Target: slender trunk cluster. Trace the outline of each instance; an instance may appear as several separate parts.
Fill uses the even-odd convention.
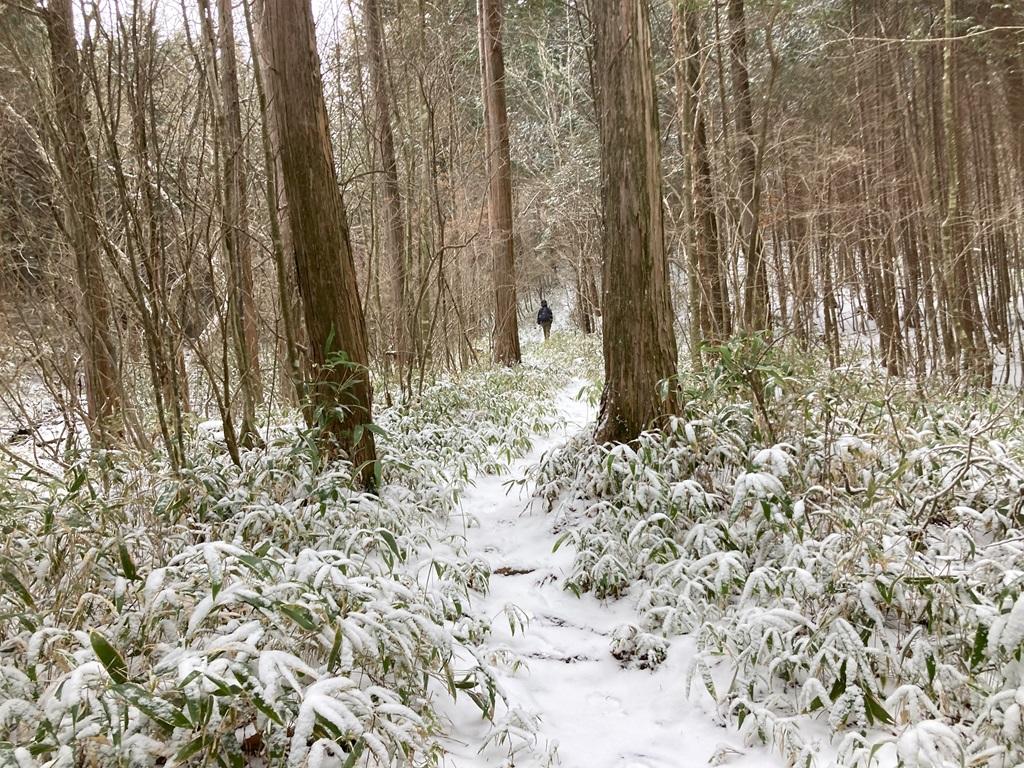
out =
[[[727,274],[721,251],[718,216],[713,203],[712,174],[708,150],[705,111],[701,102],[703,71],[698,14],[689,0],[678,0],[673,6],[673,38],[676,60],[676,83],[680,130],[688,197],[685,203],[685,219],[690,236],[687,242],[689,252],[691,323],[691,346],[699,365],[698,347],[702,343],[720,343],[731,334],[731,317],[727,285]]]
[[[958,110],[956,91],[956,48],[954,20],[956,0],[945,0],[942,94],[944,145],[944,160],[946,175],[946,211],[942,226],[942,243],[945,260],[945,281],[948,300],[951,306],[961,371],[973,380],[987,384],[991,379],[991,360],[981,326],[970,245],[965,235],[965,222],[961,204],[963,195]]]
[[[250,445],[258,439],[255,420],[257,405],[264,399],[259,360],[259,333],[256,310],[252,268],[252,240],[250,235],[245,146],[242,135],[232,0],[217,0],[217,29],[216,44],[211,40],[210,45],[218,54],[210,73],[217,86],[217,119],[223,180],[221,186],[222,234],[228,280],[228,320],[236,358],[242,409],[239,439],[243,445]],[[208,0],[200,0],[204,7]]]
[[[88,421],[91,436],[100,445],[108,445],[119,434],[122,405],[115,339],[112,326],[113,311],[104,273],[95,172],[86,134],[87,115],[83,93],[83,78],[79,63],[71,0],[50,0],[45,15],[52,70],[51,77],[54,100],[54,149],[64,194],[64,232],[73,255],[76,281],[81,297],[78,313],[78,333],[82,341]]]

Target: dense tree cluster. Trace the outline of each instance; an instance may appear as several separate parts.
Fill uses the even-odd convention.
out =
[[[1019,276],[1024,180],[1024,8],[992,0],[707,0],[339,2],[311,6],[307,0],[200,0],[180,6],[148,0],[3,0],[0,7],[0,264],[10,407],[17,407],[17,377],[30,368],[68,421],[83,420],[98,443],[159,444],[178,463],[192,412],[220,416],[230,453],[259,441],[257,412],[275,402],[297,403],[365,467],[373,462],[370,380],[384,401],[413,396],[431,376],[491,358],[506,365],[519,361],[519,327],[542,296],[554,300],[581,330],[604,332],[607,380],[600,437],[627,440],[673,405],[658,401],[654,385],[674,374],[679,348],[699,367],[733,333],[760,333],[826,348],[834,365],[849,345],[868,346],[890,375],[945,375],[984,386],[1011,381],[1024,355]]]

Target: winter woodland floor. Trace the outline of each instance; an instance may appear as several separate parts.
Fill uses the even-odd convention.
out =
[[[1024,764],[1024,411],[1017,392],[954,392],[939,383],[893,381],[864,360],[831,370],[817,358],[742,338],[721,349],[716,366],[682,377],[683,412],[630,445],[601,446],[589,439],[602,366],[593,340],[557,334],[546,344],[535,338],[517,369],[482,368],[429,384],[413,403],[377,414],[386,486],[378,497],[352,488],[349,464],[322,465],[309,437],[285,412],[269,422],[267,445],[231,462],[216,430],[199,423],[189,438],[187,471],[173,473],[159,455],[124,452],[108,457],[51,450],[52,471],[32,472],[38,440],[9,441],[24,456],[0,471],[0,767],[237,765],[333,768],[435,764],[456,768],[686,768],[704,766],[833,768],[1018,768]]]
[[[571,568],[574,553],[568,544],[553,552],[559,523],[519,480],[541,456],[590,423],[595,415],[591,406],[575,397],[583,382],[574,382],[559,392],[556,402],[563,425],[547,436],[538,438],[531,452],[513,463],[505,474],[481,476],[463,498],[460,513],[451,516],[451,533],[465,537],[469,555],[486,559],[493,573],[488,594],[480,597],[476,610],[492,620],[493,631],[487,649],[491,656],[524,660],[523,668],[506,665],[499,682],[512,705],[537,718],[537,754],[556,754],[562,768],[685,768],[729,763],[736,768],[783,765],[764,749],[749,750],[736,734],[713,723],[712,712],[686,693],[687,668],[692,657],[692,640],[677,637],[671,644],[666,662],[654,671],[622,668],[609,651],[613,628],[636,618],[632,600],[600,601],[588,593],[579,598],[564,588],[564,578]],[[469,704],[452,714],[455,727],[450,746],[452,766],[495,766],[508,764],[508,750],[496,745],[480,746],[493,730]],[[517,766],[537,763],[534,755]]]

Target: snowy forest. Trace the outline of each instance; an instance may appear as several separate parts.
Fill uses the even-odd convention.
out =
[[[0,768],[212,767],[233,768],[701,768],[1019,768],[1024,765],[1024,144],[1024,2],[1020,0],[0,0]]]

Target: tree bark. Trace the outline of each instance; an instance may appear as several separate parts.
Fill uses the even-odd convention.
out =
[[[669,286],[668,262],[664,242],[659,134],[652,66],[648,3],[644,0],[591,0],[590,9],[594,30],[595,60],[595,103],[599,122],[604,230],[603,235],[603,346],[605,365],[605,382],[596,436],[599,441],[626,442],[635,439],[642,430],[655,426],[657,419],[672,407],[659,396],[659,383],[676,375],[677,351]]]
[[[51,79],[54,98],[55,154],[65,196],[64,213],[66,234],[75,259],[75,278],[81,297],[78,313],[79,331],[83,344],[88,425],[91,436],[98,446],[109,445],[120,432],[119,422],[122,400],[116,351],[111,327],[112,309],[101,261],[101,246],[95,170],[89,149],[85,127],[87,116],[75,33],[71,0],[51,0],[45,14],[51,61]]]
[[[960,131],[956,87],[955,28],[954,24],[955,0],[945,0],[945,11],[942,89],[942,116],[944,140],[943,150],[946,173],[946,214],[942,224],[942,242],[946,272],[946,287],[958,349],[959,367],[972,383],[986,387],[991,385],[992,363],[979,310],[971,260],[971,248],[966,237],[967,219],[962,209],[963,186],[961,168]]]
[[[397,164],[392,126],[392,102],[385,57],[383,25],[379,0],[365,0],[364,6],[368,43],[369,72],[376,118],[377,139],[382,169],[382,189],[384,200],[386,241],[392,267],[390,286],[392,313],[392,333],[399,380],[408,363],[409,353],[408,309],[406,305],[407,279],[404,228]]]
[[[692,233],[689,243],[693,253],[690,263],[694,293],[690,300],[697,324],[696,340],[719,343],[731,333],[727,286],[720,252],[718,219],[713,205],[712,178],[704,113],[701,103],[702,80],[700,54],[699,15],[688,0],[678,0],[673,7],[673,35],[676,63],[676,76],[679,105],[680,134],[687,173],[687,186],[689,193],[687,216]]]
[[[258,440],[255,418],[256,405],[262,400],[262,382],[259,363],[259,333],[252,272],[251,240],[249,226],[244,143],[242,138],[232,0],[217,0],[219,65],[217,73],[221,104],[218,117],[223,145],[223,239],[228,262],[229,294],[229,313],[238,367],[243,410],[239,438],[242,445],[249,445]]]
[[[483,98],[485,109],[485,126],[487,165],[489,182],[488,199],[489,234],[492,253],[492,276],[495,298],[494,360],[504,366],[517,365],[521,360],[518,330],[515,261],[513,244],[511,170],[503,52],[501,34],[503,0],[479,0],[478,11]]]
[[[358,290],[345,208],[337,182],[310,0],[265,0],[261,22],[261,42],[267,62],[266,85],[280,150],[280,166],[308,339],[312,377],[310,397],[324,431],[324,451],[330,456],[337,447],[345,450],[367,488],[375,486],[376,454],[372,431],[365,427],[372,422],[372,391],[369,379],[367,333]]]
[[[745,326],[748,331],[766,330],[770,324],[767,274],[758,213],[760,193],[757,163],[757,149],[753,129],[752,99],[750,85],[744,0],[728,0],[727,12],[730,25],[730,67],[733,92],[738,161],[741,249],[746,258],[743,309]]]
[[[280,185],[279,155],[278,144],[271,133],[274,129],[271,109],[267,101],[264,80],[266,64],[252,19],[253,14],[262,19],[262,2],[253,0],[252,14],[247,0],[242,0],[249,43],[254,52],[253,74],[259,109],[265,180],[264,197],[275,269],[275,277],[281,322],[284,333],[284,357],[294,395],[294,403],[300,406],[305,403],[305,363],[299,342],[297,282],[294,278],[294,257],[287,218],[284,214],[286,207]]]

